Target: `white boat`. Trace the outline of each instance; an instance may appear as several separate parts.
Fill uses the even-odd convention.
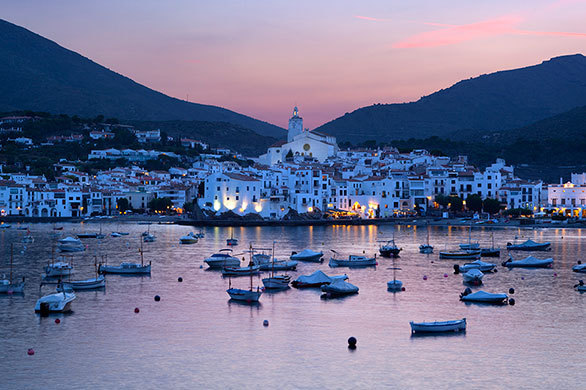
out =
[[[572,267],[572,271],[575,272],[582,273],[586,273],[586,264],[582,264],[579,262],[580,263]]]
[[[480,249],[480,244],[478,243],[467,243],[463,244],[459,244],[460,249],[463,250],[476,250]]]
[[[290,257],[291,260],[299,261],[312,262],[321,262],[323,261],[322,257],[324,256],[323,252],[317,252],[310,249],[305,249],[298,253],[293,251]]]
[[[374,257],[370,258],[365,256],[359,255],[349,255],[348,259],[337,259],[333,257],[330,259],[329,264],[330,267],[362,267],[373,266],[377,265],[377,261]]]
[[[550,250],[550,242],[540,243],[535,242],[529,239],[523,243],[519,244],[515,244],[507,243],[507,250],[533,251],[545,251]]]
[[[396,267],[395,266],[395,261],[393,257],[393,268],[392,266],[393,274],[393,280],[387,282],[387,290],[389,291],[398,292],[396,291],[401,291],[403,287],[403,285],[402,281],[396,279],[396,271],[401,269]]]
[[[439,251],[439,259],[452,259],[469,260],[469,259],[473,260],[480,259],[481,255],[481,250],[459,250],[455,251]]]
[[[220,269],[226,267],[236,267],[240,266],[240,260],[237,258],[231,255],[233,249],[223,249],[203,261],[209,266],[207,267],[214,269]]]
[[[478,260],[462,265],[455,264],[454,267],[456,273],[461,272],[467,272],[473,269],[477,269],[483,272],[491,272],[496,268],[496,264],[485,262],[481,260]]]
[[[515,267],[532,268],[548,268],[552,266],[553,262],[553,258],[541,259],[536,258],[532,256],[528,256],[527,258],[520,260],[515,260],[511,257],[506,261],[502,263],[502,265],[511,268]]]
[[[434,246],[430,245],[430,229],[428,225],[427,227],[427,239],[426,244],[423,244],[419,246],[419,252],[423,254],[429,254],[433,253]]]
[[[181,236],[179,240],[180,242],[180,244],[194,244],[198,242],[198,238],[196,237],[195,236],[193,232],[189,232],[187,235]]]
[[[270,267],[271,273],[270,277],[262,279],[263,284],[266,289],[284,289],[289,288],[290,279],[290,275],[275,275],[275,271],[280,269],[275,268],[276,262],[274,256],[274,248],[275,242],[273,242],[273,246],[272,250],[273,256],[271,260]],[[297,265],[297,261],[295,261],[295,266]]]
[[[3,275],[3,279],[0,279],[0,293],[12,294],[13,293],[24,293],[25,278],[23,277],[21,282],[17,283],[14,283],[13,278],[13,244],[11,244],[10,249],[10,269],[9,278],[5,280]]]
[[[478,269],[474,268],[462,274],[463,279],[464,283],[478,285],[482,284],[482,280],[485,274]]]
[[[82,290],[88,290],[101,288],[105,287],[105,278],[102,274],[98,276],[93,278],[85,279],[87,280],[71,281],[63,282],[62,284],[58,285],[57,290],[59,292],[71,290],[75,291]]]
[[[344,280],[348,279],[348,275],[333,276],[329,276],[320,270],[318,270],[313,273],[309,275],[304,275],[300,276],[295,280],[291,284],[295,287],[300,288],[321,287],[322,285],[329,284],[336,280],[340,279]]]
[[[227,276],[247,276],[256,274],[260,273],[260,266],[256,265],[250,265],[246,267],[224,267],[222,270],[222,275]]]
[[[149,233],[148,235],[147,233],[147,235],[143,237],[143,241],[146,242],[154,242],[156,239],[157,238],[153,235]]]
[[[99,273],[104,274],[151,274],[151,265],[150,261],[148,265],[131,262],[123,262],[119,265],[115,265],[101,264],[99,267]]]
[[[258,302],[263,291],[257,285],[256,290],[253,286],[253,271],[252,271],[255,267],[258,268],[258,266],[254,266],[252,260],[252,252],[251,250],[250,255],[249,267],[250,269],[249,276],[250,274],[250,286],[248,290],[242,289],[232,288],[231,283],[231,278],[229,281],[229,287],[227,291],[228,294],[232,300],[249,303],[254,303]],[[226,269],[224,267],[223,273]]]
[[[122,235],[118,232],[112,232],[111,235],[111,237],[121,237]]]
[[[76,299],[76,295],[74,293],[62,292],[57,293],[49,294],[37,300],[35,307],[35,312],[47,313],[54,312],[66,312],[71,310],[71,302]]]
[[[24,277],[22,281],[18,283],[14,283],[11,279],[0,279],[0,293],[10,294],[15,293],[23,293],[24,291],[25,282]]]
[[[349,283],[344,280],[338,279],[329,284],[321,286],[321,290],[326,293],[326,297],[333,297],[344,296],[359,293],[359,288],[353,284]]]
[[[56,262],[51,262],[47,264],[44,268],[45,273],[45,277],[49,278],[56,277],[70,276],[73,271],[73,266],[69,263],[61,261]]]
[[[58,247],[61,252],[80,252],[85,251],[86,248],[84,244],[78,239],[69,236],[63,239],[58,240]]]
[[[258,265],[263,265],[270,264],[271,262],[271,255],[269,255],[263,252],[264,253],[253,253],[252,258],[253,264]]]
[[[284,289],[289,288],[289,284],[292,278],[288,275],[275,275],[270,277],[262,279],[263,284],[266,289]]]
[[[127,262],[123,262],[119,265],[115,265],[101,264],[98,267],[98,273],[103,274],[115,274],[138,275],[142,275],[146,274],[150,275],[151,271],[151,263],[147,264],[144,264],[144,258],[142,246],[142,240],[141,243],[141,247],[139,250],[141,261],[141,263]]]
[[[504,304],[508,302],[508,295],[506,294],[489,293],[481,290],[473,293],[468,287],[464,292],[460,294],[460,300],[466,302],[471,302],[493,304]]]
[[[459,320],[444,321],[428,322],[422,322],[416,323],[412,321],[410,323],[412,333],[432,333],[455,332],[466,331],[466,318]]]
[[[434,248],[433,247],[433,246],[425,244],[423,244],[419,246],[419,252],[423,254],[429,254],[433,253]]]
[[[276,270],[274,271],[295,270],[299,262],[295,261],[277,260],[276,260],[275,259],[274,264],[270,262],[268,263],[264,263],[260,264],[260,270],[265,271],[269,271],[272,269]]]
[[[240,301],[249,303],[258,302],[262,293],[262,291],[258,286],[256,290],[249,290],[233,288],[228,288],[227,292],[231,299],[236,301]]]

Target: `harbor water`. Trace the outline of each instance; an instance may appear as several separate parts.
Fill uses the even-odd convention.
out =
[[[558,389],[575,388],[586,381],[585,342],[586,294],[577,293],[572,286],[586,276],[570,271],[577,260],[586,261],[586,231],[579,229],[547,228],[533,229],[473,228],[471,238],[489,248],[492,235],[502,257],[482,259],[498,263],[498,272],[485,275],[482,290],[503,294],[514,287],[515,306],[490,306],[461,303],[458,295],[466,288],[460,275],[453,274],[453,265],[465,261],[439,260],[438,252],[468,241],[468,227],[430,227],[430,242],[435,248],[434,254],[420,254],[417,248],[427,240],[426,226],[363,226],[203,228],[206,237],[191,245],[179,245],[179,237],[194,229],[188,226],[152,224],[148,228],[158,239],[143,245],[145,261],[153,263],[151,277],[106,275],[107,287],[96,291],[78,291],[70,313],[42,317],[34,313],[34,304],[40,296],[54,291],[54,286],[39,287],[44,266],[51,258],[55,232],[50,224],[29,224],[34,243],[22,243],[26,231],[16,230],[16,226],[0,231],[0,273],[9,274],[10,244],[14,244],[14,278],[26,277],[25,294],[0,295],[0,349],[3,359],[0,389],[145,389],[368,388],[438,389],[471,388]],[[295,271],[288,272],[293,279],[320,269],[330,275],[347,274],[350,282],[360,288],[360,294],[339,299],[322,300],[318,289],[292,289],[276,292],[264,292],[257,306],[231,302],[226,292],[227,287],[249,288],[250,277],[223,278],[221,272],[207,270],[203,259],[223,248],[231,234],[240,241],[233,252],[248,259],[247,246],[270,248],[275,240],[277,259],[287,259],[292,252],[307,248],[324,251],[324,263],[300,263]],[[74,280],[93,277],[95,258],[117,264],[123,261],[140,261],[139,248],[144,225],[102,223],[106,239],[83,239],[87,251],[73,254]],[[505,244],[516,239],[518,243],[527,239],[552,242],[552,252],[512,253],[517,260],[529,255],[554,258],[553,269],[507,269],[499,264],[506,259]],[[359,254],[375,255],[382,240],[392,239],[403,249],[398,260],[379,258],[377,267],[359,269],[331,268],[327,265],[333,249],[341,255]],[[459,319],[467,318],[468,330],[462,334],[411,337],[409,322]],[[97,223],[65,224],[59,238],[101,229]],[[387,292],[386,283],[393,278],[393,263],[406,290],[398,293]],[[352,336],[357,339],[357,349],[347,349],[347,339]],[[112,231],[129,231],[128,236],[110,237]],[[253,278],[254,285],[262,286],[262,274]],[[26,355],[30,347],[36,354]]]

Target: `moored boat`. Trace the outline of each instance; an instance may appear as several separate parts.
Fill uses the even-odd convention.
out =
[[[394,239],[391,240],[387,241],[382,241],[379,250],[380,255],[384,257],[398,257],[400,252],[403,249],[396,246]]]
[[[119,265],[115,265],[103,264],[98,265],[98,274],[113,274],[136,275],[150,275],[151,271],[151,261],[147,264],[144,263],[144,258],[142,246],[142,240],[139,250],[141,261],[141,263],[127,262],[123,262]]]
[[[433,253],[434,247],[430,245],[426,244],[423,244],[419,246],[419,252],[423,254],[429,254]]]
[[[143,237],[143,242],[153,242],[157,239],[156,238],[153,234],[148,233],[147,235]]]
[[[463,272],[467,272],[472,269],[477,269],[483,272],[490,272],[496,269],[496,264],[485,262],[481,260],[477,260],[472,262],[461,265],[455,264],[454,269],[456,273]]]
[[[453,251],[439,251],[439,259],[455,259],[466,260],[471,259],[473,260],[480,259],[481,254],[481,250],[457,250]]]
[[[577,291],[582,292],[586,292],[586,285],[585,285],[583,280],[579,280],[578,285],[577,283],[574,287]]]
[[[198,242],[198,238],[196,237],[195,236],[193,232],[189,232],[189,233],[185,235],[180,237],[179,242],[180,240],[180,244],[194,244]]]
[[[531,251],[544,251],[551,250],[550,245],[551,247],[551,242],[539,243],[535,242],[529,239],[523,243],[517,244],[507,243],[507,250]]]
[[[478,285],[482,284],[482,280],[485,274],[478,269],[474,268],[462,274],[463,279],[464,283],[466,283],[474,285]]]
[[[506,294],[489,293],[481,290],[473,293],[468,287],[464,292],[460,294],[460,300],[466,302],[470,302],[492,304],[506,304],[508,301],[508,295]]]
[[[347,259],[337,259],[333,257],[330,259],[329,264],[330,267],[360,267],[377,266],[377,261],[373,256],[372,258],[360,255],[349,255]]]
[[[260,270],[265,271],[271,271],[269,270],[273,269],[276,271],[295,270],[299,262],[295,261],[280,260],[276,260],[275,259],[274,264],[272,262],[259,264]]]
[[[72,301],[76,299],[76,295],[74,293],[62,292],[58,292],[44,296],[37,300],[35,307],[35,312],[47,313],[54,312],[66,312],[71,311],[71,305]]]
[[[236,267],[240,266],[240,260],[237,258],[231,255],[233,249],[222,249],[217,253],[212,255],[208,258],[203,261],[209,266],[207,267],[214,269],[220,269],[226,267]]]
[[[318,270],[313,273],[309,275],[301,275],[295,280],[291,283],[293,287],[304,288],[321,287],[322,285],[329,284],[338,279],[344,280],[348,279],[347,275],[333,276],[329,276],[320,270]]]
[[[359,292],[359,288],[352,284],[341,279],[338,279],[329,284],[321,286],[321,290],[326,293],[324,298],[330,298],[356,294]]]
[[[69,236],[65,238],[58,241],[58,247],[61,252],[81,252],[86,250],[85,245],[78,239]]]
[[[254,302],[258,302],[262,293],[262,291],[258,286],[256,291],[252,290],[239,289],[235,288],[230,288],[226,290],[228,294],[232,300],[240,301],[250,303]]]
[[[10,246],[10,268],[9,279],[0,279],[0,293],[12,294],[15,293],[23,293],[25,284],[25,278],[23,277],[21,282],[17,283],[13,282],[13,243]]]
[[[289,275],[274,275],[272,276],[267,278],[263,278],[262,280],[263,284],[266,289],[284,289],[289,288],[289,285],[291,278]]]
[[[53,261],[49,263],[44,267],[45,277],[49,278],[58,277],[70,276],[73,271],[73,265],[67,262],[59,261],[55,262]]]
[[[310,249],[305,249],[298,253],[293,251],[290,257],[291,260],[299,261],[312,262],[323,262],[323,252],[316,252]]]
[[[256,265],[250,265],[246,267],[224,267],[222,270],[222,275],[225,276],[247,276],[256,274],[260,273],[260,266]]]
[[[105,287],[105,278],[102,274],[96,277],[83,280],[74,281],[70,281],[64,282],[57,286],[57,291],[61,292],[63,291],[67,291],[70,289],[74,291],[83,290],[89,290],[101,288]]]
[[[418,323],[411,321],[410,324],[412,333],[432,333],[455,332],[466,331],[466,318],[459,320],[442,321],[428,322],[418,322]]]
[[[78,235],[77,233],[77,238],[81,238],[79,239],[86,238],[97,238],[98,234],[99,233],[79,233]]]
[[[578,264],[573,266],[572,269],[573,272],[584,273],[586,273],[586,264],[582,264],[579,260]]]
[[[541,259],[536,258],[532,256],[529,256],[524,259],[520,260],[515,260],[511,257],[501,264],[510,268],[518,267],[519,268],[550,268],[553,263],[553,258]]]

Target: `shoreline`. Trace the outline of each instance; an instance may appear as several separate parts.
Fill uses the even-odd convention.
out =
[[[362,219],[344,220],[216,220],[198,220],[174,216],[150,216],[114,216],[98,218],[94,217],[89,218],[73,217],[33,217],[13,216],[1,217],[0,222],[7,224],[46,223],[117,223],[126,224],[130,223],[143,224],[174,224],[186,226],[205,227],[251,227],[302,226],[334,226],[338,225],[349,226],[392,225],[439,226],[470,226],[470,220],[463,218],[442,219],[421,217],[417,218]],[[526,223],[522,220],[512,220],[508,222],[486,223],[473,223],[471,227],[512,228],[586,228],[586,221],[569,223],[542,223],[538,221],[528,220],[534,223]]]

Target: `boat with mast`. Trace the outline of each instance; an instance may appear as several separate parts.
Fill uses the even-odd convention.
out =
[[[250,303],[254,303],[258,302],[264,290],[257,286],[255,291],[253,284],[253,273],[250,273],[250,286],[248,290],[244,289],[232,288],[231,283],[231,279],[229,279],[229,287],[226,291],[232,300],[242,302]],[[252,258],[252,250],[250,253],[250,261],[249,265],[252,266],[253,265]]]
[[[433,249],[434,249],[432,245],[430,245],[430,228],[428,224],[427,229],[427,239],[426,244],[423,244],[419,246],[419,249],[420,253],[425,254],[429,254],[433,253]]]
[[[226,241],[228,246],[233,246],[238,245],[238,239],[234,238],[233,233],[233,227],[231,230],[231,236]]]
[[[59,292],[71,290],[75,291],[82,290],[88,290],[97,289],[105,287],[105,278],[103,275],[99,275],[98,269],[97,256],[94,256],[94,260],[95,278],[89,278],[84,280],[70,281],[59,283],[57,287],[57,291]]]
[[[144,263],[142,240],[139,250],[141,260],[140,264],[132,262],[123,262],[119,265],[108,265],[107,263],[98,265],[98,272],[102,274],[114,274],[137,275],[143,275],[147,274],[150,275],[151,271],[151,262],[149,261],[148,265]]]
[[[272,257],[272,263],[271,276],[267,278],[262,279],[263,284],[266,289],[284,289],[289,288],[289,284],[291,279],[289,275],[275,275],[275,258],[274,254],[275,248],[275,243],[273,240]]]
[[[387,290],[390,291],[394,292],[401,291],[403,287],[403,285],[402,281],[396,279],[396,272],[397,270],[401,270],[401,268],[397,268],[395,265],[395,261],[393,258],[393,267],[391,268],[393,271],[393,280],[387,282]]]
[[[464,244],[461,244],[459,245],[460,249],[465,250],[478,250],[480,249],[480,245],[478,242],[474,243],[472,243],[471,239],[472,223],[470,223],[469,229],[468,242]]]
[[[481,248],[481,256],[484,257],[500,257],[500,249],[496,248],[495,249],[494,238],[494,233],[491,233],[491,238],[492,244],[491,248]]]
[[[23,277],[21,282],[17,283],[13,283],[13,244],[11,244],[10,249],[10,264],[9,279],[4,279],[0,280],[0,293],[12,294],[15,293],[23,293],[25,284],[25,278]]]

